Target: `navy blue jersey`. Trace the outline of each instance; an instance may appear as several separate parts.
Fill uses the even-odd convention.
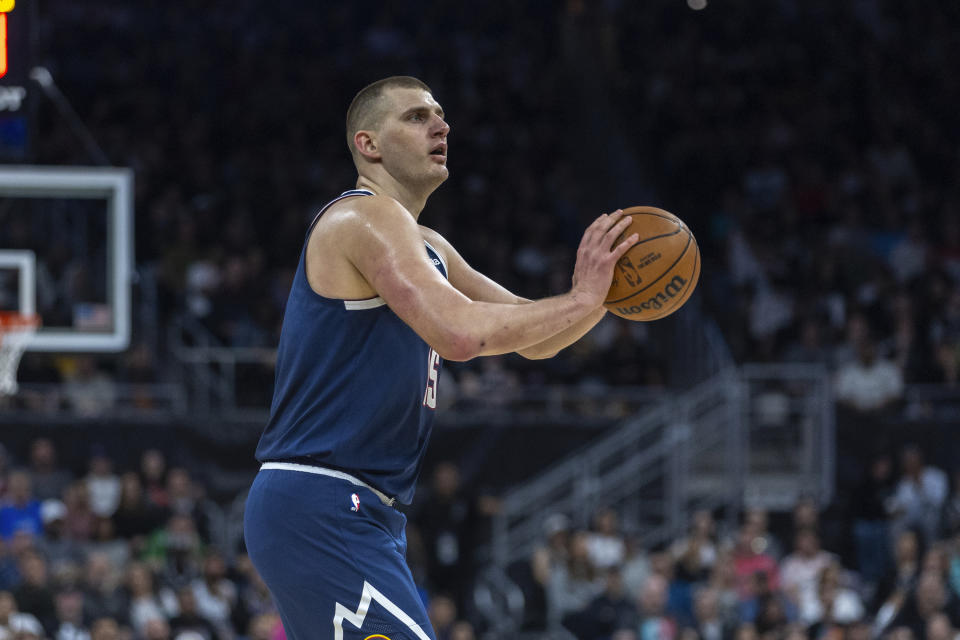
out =
[[[306,275],[306,244],[305,240],[287,303],[278,350],[271,416],[257,447],[256,456],[259,461],[301,461],[347,472],[406,504],[410,504],[433,423],[441,358],[379,298],[354,301],[321,297],[310,287]],[[374,195],[365,189],[347,191],[322,209],[308,230],[307,239],[320,216],[335,202],[347,197]],[[425,241],[426,255],[446,278],[447,272],[442,257]]]

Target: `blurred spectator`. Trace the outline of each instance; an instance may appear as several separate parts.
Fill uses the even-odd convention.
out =
[[[88,554],[99,553],[107,556],[114,568],[124,567],[131,556],[131,545],[127,540],[117,537],[112,519],[103,517],[97,517],[94,522],[93,538],[83,545]]]
[[[741,527],[737,535],[736,544],[732,551],[733,566],[737,581],[739,597],[745,601],[756,597],[755,576],[760,575],[769,588],[774,589],[778,588],[779,578],[775,559],[765,551],[768,545],[766,536],[757,535],[758,527],[755,522],[745,522]]]
[[[712,571],[717,559],[717,549],[715,541],[715,525],[712,514],[707,510],[698,510],[692,514],[690,531],[687,536],[675,542],[671,547],[671,553],[677,564],[677,578],[687,582],[701,582],[707,579]]]
[[[741,604],[739,588],[739,581],[736,572],[732,554],[728,552],[720,555],[708,582],[708,586],[714,590],[717,595],[717,603],[720,611],[720,615],[724,620],[735,621],[739,619],[741,610]]]
[[[121,493],[117,507],[112,519],[114,523],[116,535],[129,540],[146,536],[155,530],[163,522],[163,513],[160,509],[151,507],[143,493],[139,474],[132,472],[126,472],[121,477]]]
[[[782,631],[786,624],[796,618],[796,609],[792,601],[772,583],[770,577],[766,572],[759,571],[751,576],[749,588],[746,596],[741,598],[738,611],[738,616],[741,620],[753,622],[757,632],[761,634],[771,631],[777,632]]]
[[[457,617],[457,611],[456,604],[452,598],[441,593],[431,599],[428,608],[428,616],[431,624],[438,638],[442,638],[447,637]]]
[[[232,624],[238,603],[238,594],[236,586],[226,575],[227,569],[225,560],[220,551],[210,547],[204,554],[202,569],[202,575],[191,583],[198,614],[209,622],[217,629],[219,637],[223,640],[233,639]]]
[[[804,529],[809,529],[820,533],[820,512],[816,500],[812,497],[808,495],[801,495],[797,500],[792,509],[792,520],[794,532]]]
[[[261,614],[252,619],[249,625],[247,635],[249,640],[277,640],[277,630],[282,628],[279,616],[275,614]]]
[[[901,476],[891,501],[890,509],[894,518],[892,526],[895,534],[909,528],[918,528],[923,534],[925,543],[931,543],[939,532],[940,517],[948,492],[948,484],[946,474],[938,468],[925,464],[923,453],[919,447],[911,445],[904,448],[901,453]]]
[[[542,526],[543,534],[546,544],[541,544],[536,547],[528,561],[518,561],[511,564],[507,570],[509,576],[522,591],[525,603],[524,617],[520,627],[525,631],[543,631],[547,629],[549,608],[548,601],[548,591],[553,579],[553,573],[566,564],[568,556],[569,532],[569,520],[564,514],[554,513],[545,517]]]
[[[924,572],[918,579],[915,588],[902,608],[888,626],[888,628],[895,629],[899,627],[906,627],[910,629],[916,638],[924,638],[927,622],[937,614],[945,614],[951,622],[951,626],[957,627],[960,623],[960,602],[955,595],[949,592],[939,576],[931,572]]]
[[[90,640],[121,640],[120,627],[116,620],[108,617],[102,617],[94,620],[90,627]]]
[[[166,475],[167,469],[165,455],[159,449],[146,449],[141,456],[140,472],[141,481],[147,503],[154,508],[164,509],[169,507],[169,497],[166,482]]]
[[[550,575],[550,582],[547,592],[551,619],[559,621],[568,614],[582,609],[603,590],[603,585],[589,557],[588,544],[588,533],[579,530],[570,536],[568,555],[565,563],[554,568]]]
[[[901,611],[909,595],[913,590],[920,572],[919,541],[916,532],[909,530],[900,533],[895,540],[893,566],[881,580],[876,590],[873,604],[870,609],[875,612],[876,628],[881,629],[889,625],[890,621]]]
[[[476,636],[472,625],[467,621],[461,620],[454,623],[451,628],[449,635],[449,640],[476,640]]]
[[[720,604],[720,593],[714,587],[704,586],[695,590],[694,595],[693,620],[691,625],[701,640],[728,640],[733,637],[735,618],[723,615]]]
[[[112,378],[99,368],[96,359],[91,356],[80,356],[75,359],[74,366],[67,378],[64,391],[68,404],[77,415],[91,417],[98,416],[113,408],[116,403],[117,392],[115,383]]]
[[[5,591],[11,589],[20,582],[21,578],[16,563],[16,559],[9,547],[11,547],[0,537],[0,591]]]
[[[479,523],[475,507],[470,498],[462,492],[459,469],[452,462],[439,462],[433,470],[429,495],[421,499],[421,504],[413,519],[420,531],[427,554],[427,575],[429,582],[435,590],[451,595],[459,609],[465,605],[468,590],[473,578],[471,557],[467,550],[473,547],[475,531]]]
[[[73,480],[73,475],[67,470],[58,468],[56,452],[52,441],[48,438],[37,438],[31,443],[30,454],[30,473],[35,497],[41,501],[52,499],[62,500],[66,488]]]
[[[841,569],[838,564],[832,563],[822,568],[816,579],[816,587],[812,592],[805,591],[799,604],[799,618],[805,626],[820,625],[820,634],[825,633],[826,629],[835,625],[845,627],[861,620],[866,612],[859,596],[854,590],[841,585]]]
[[[858,412],[875,412],[889,407],[902,398],[904,386],[902,372],[890,361],[878,358],[875,345],[870,339],[864,339],[856,346],[857,360],[841,367],[837,374],[836,383],[836,395],[838,402]]]
[[[129,605],[128,616],[132,627],[138,634],[146,636],[146,632],[151,621],[160,620],[165,621],[178,613],[176,599],[173,593],[167,588],[157,588],[154,577],[146,564],[134,562],[128,565],[126,572],[126,585],[129,596]]]
[[[927,618],[925,628],[925,640],[956,640],[958,633],[957,628],[953,626],[952,622],[948,616],[942,613],[937,613]]]
[[[96,517],[92,510],[90,505],[88,485],[82,481],[77,481],[68,486],[64,491],[64,504],[66,511],[64,522],[64,535],[73,540],[82,541],[88,540],[93,536],[96,523]]]
[[[0,556],[0,576],[4,577],[7,582],[7,586],[12,590],[22,583],[22,578],[20,562],[26,553],[37,551],[36,537],[24,530],[19,530],[0,550],[5,556]]]
[[[236,558],[234,567],[237,573],[243,577],[238,586],[240,607],[246,615],[253,617],[271,614],[279,614],[268,588],[260,575],[255,569],[247,556],[243,554]]]
[[[41,535],[43,530],[43,524],[41,514],[41,503],[33,497],[30,477],[26,472],[16,471],[9,474],[6,500],[0,508],[0,538],[9,541],[19,531],[23,531],[35,537]]]
[[[887,509],[894,487],[892,463],[889,455],[882,454],[873,458],[865,476],[853,495],[852,503],[854,522],[853,530],[858,569],[864,581],[873,587],[887,571],[891,558],[889,515]]]
[[[639,605],[640,621],[637,631],[637,637],[641,640],[672,640],[677,637],[678,630],[676,621],[666,612],[668,597],[668,587],[667,580],[660,575],[652,574],[642,588],[639,597]]]
[[[638,595],[642,586],[651,572],[650,560],[640,542],[639,537],[635,535],[625,537],[625,556],[620,568],[626,590],[634,597]]]
[[[41,507],[41,513],[44,524],[44,535],[37,542],[37,547],[41,550],[53,569],[54,574],[59,568],[67,566],[71,567],[78,566],[82,561],[82,549],[78,542],[66,536],[66,521],[67,509],[61,501],[52,499],[44,501]]]
[[[790,622],[795,618],[793,606],[782,593],[770,590],[768,581],[758,574],[757,579],[757,595],[755,601],[756,614],[752,617],[757,632],[762,637],[772,636],[777,637],[784,635]]]
[[[778,561],[785,553],[784,546],[779,537],[772,532],[769,527],[769,515],[766,509],[755,506],[747,507],[744,517],[744,525],[752,529],[753,541],[751,545]],[[812,515],[804,508],[799,514],[801,518]],[[795,512],[793,527],[803,526],[797,521]],[[796,503],[798,507],[805,503],[802,499]],[[812,514],[816,518],[816,509]]]
[[[942,533],[949,537],[953,536],[960,531],[960,469],[954,469],[951,477],[952,483],[950,495],[945,503],[941,521],[941,529]]]
[[[834,556],[820,548],[819,536],[814,529],[804,528],[795,532],[794,547],[794,552],[787,556],[780,564],[780,577],[783,590],[792,601],[794,605],[799,606],[802,602],[815,599],[818,588],[818,579],[822,571],[834,562]]]
[[[156,617],[148,620],[144,626],[143,633],[144,640],[172,640],[170,627],[166,619],[161,617]],[[185,636],[189,637],[190,632],[186,632]],[[189,640],[196,640],[196,638],[192,638]]]
[[[594,523],[593,530],[587,534],[587,547],[590,560],[595,568],[602,571],[619,565],[624,561],[625,547],[624,541],[619,529],[619,518],[615,510],[608,508],[604,508],[597,511],[594,517]]]
[[[8,487],[9,461],[9,456],[6,447],[0,442],[0,504],[4,503],[6,499],[6,495]]]
[[[192,518],[202,539],[209,539],[209,525],[202,507],[203,495],[203,488],[201,484],[195,483],[186,469],[181,467],[175,467],[168,470],[166,489],[169,513],[186,515]]]
[[[823,335],[824,330],[819,319],[815,317],[807,317],[801,323],[799,339],[791,343],[785,351],[784,360],[790,362],[817,364],[828,366],[832,363],[831,354],[825,343]]]
[[[119,572],[116,566],[112,565],[109,556],[103,553],[95,552],[90,552],[87,557],[80,585],[83,595],[84,620],[96,620],[104,618],[123,621],[127,621],[128,611],[128,603],[118,588],[119,584]]]
[[[223,638],[217,632],[213,624],[198,613],[195,594],[191,586],[183,586],[177,592],[179,613],[169,621],[172,631],[175,635],[189,631],[199,634],[205,640],[219,640]]]
[[[113,462],[101,446],[95,445],[92,449],[88,463],[89,471],[85,479],[89,495],[90,508],[97,517],[112,517],[119,503],[121,489],[120,480],[113,472]]]
[[[64,590],[56,593],[56,625],[52,633],[55,640],[89,640],[90,636],[84,624],[83,617],[84,604],[82,592],[75,590]]]
[[[38,552],[30,550],[20,555],[19,564],[23,582],[12,592],[20,611],[34,615],[41,623],[46,630],[50,631],[55,627],[56,613],[54,599],[54,592],[49,581],[47,562]]]
[[[922,221],[913,219],[907,227],[907,232],[901,240],[892,248],[888,259],[890,268],[899,283],[908,283],[923,273],[928,265],[928,257],[931,252]]]
[[[159,567],[164,583],[175,588],[191,583],[201,575],[202,542],[198,534],[195,521],[187,515],[174,515],[168,521],[165,527],[154,532],[149,539],[143,553],[143,558],[153,566]]]
[[[31,640],[35,638],[39,640],[45,637],[44,629],[36,617],[29,613],[19,611],[14,596],[8,591],[0,591],[0,640]]]
[[[567,615],[562,624],[579,638],[593,638],[608,637],[618,630],[637,629],[639,616],[633,597],[625,590],[622,577],[617,569],[607,569],[604,591],[580,611]]]

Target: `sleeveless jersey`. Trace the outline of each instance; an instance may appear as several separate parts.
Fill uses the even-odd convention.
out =
[[[260,462],[283,460],[314,464],[349,473],[405,504],[411,502],[433,423],[441,358],[378,297],[357,301],[326,298],[315,293],[306,278],[306,250],[310,234],[318,219],[333,203],[348,197],[374,195],[366,190],[349,190],[323,207],[309,227],[286,306],[277,355],[275,382],[270,418],[256,450],[256,457]],[[425,253],[446,278],[446,266],[438,253],[425,241]]]

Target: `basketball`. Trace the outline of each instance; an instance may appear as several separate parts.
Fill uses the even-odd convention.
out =
[[[624,209],[624,215],[632,218],[631,224],[617,240],[615,244],[634,233],[639,233],[639,241],[616,263],[612,282],[603,306],[616,315],[633,321],[652,321],[668,316],[683,305],[695,289],[701,269],[699,248],[691,231],[677,216],[662,209],[646,206],[637,206]]]

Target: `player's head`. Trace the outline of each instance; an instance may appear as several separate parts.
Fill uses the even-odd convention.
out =
[[[425,185],[435,189],[448,175],[446,164],[446,137],[449,131],[442,109],[425,83],[410,76],[393,76],[375,82],[363,88],[354,98],[347,112],[346,129],[348,145],[359,172],[383,170],[399,182]]]

